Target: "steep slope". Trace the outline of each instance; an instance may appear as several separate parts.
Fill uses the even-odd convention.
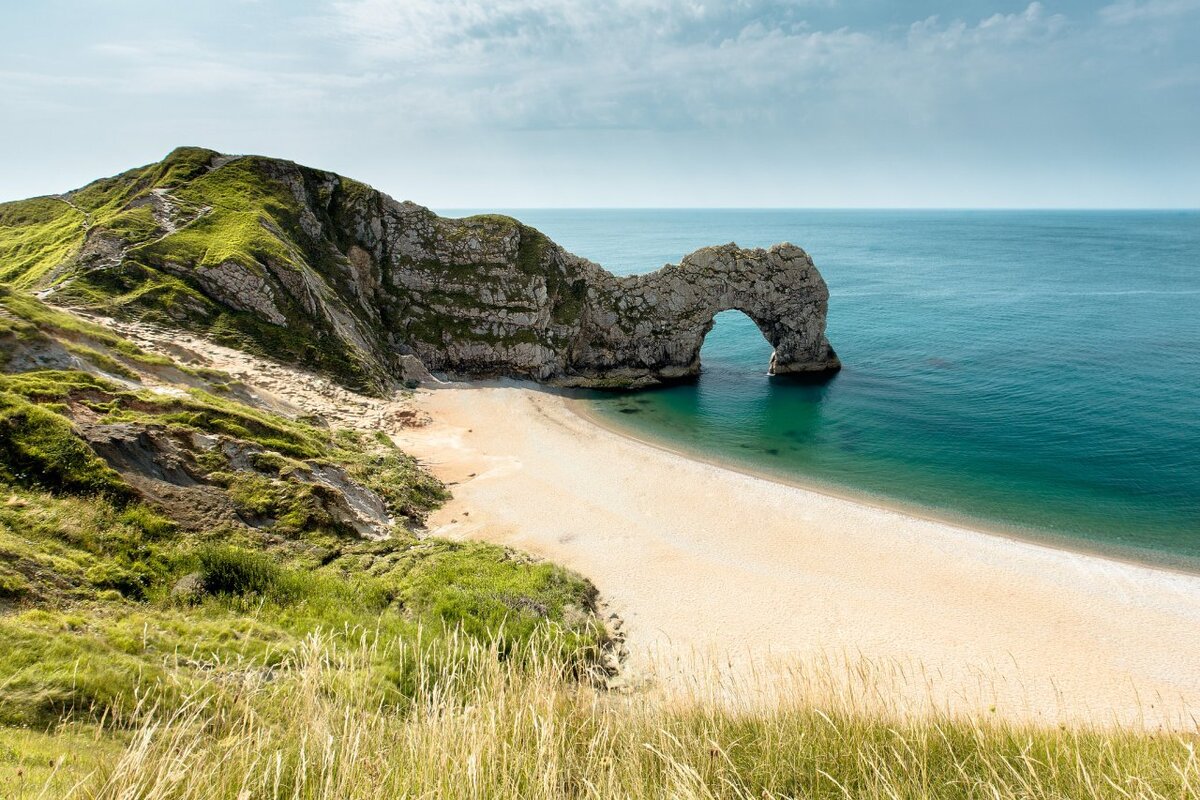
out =
[[[379,415],[359,414],[361,425],[342,425],[340,418],[299,406],[221,371],[148,351],[108,328],[50,308],[30,296],[0,287],[0,642],[0,724],[52,724],[62,717],[97,717],[127,714],[151,686],[164,688],[172,703],[210,679],[235,681],[280,669],[314,632],[358,642],[363,635],[410,636],[423,627],[427,652],[375,654],[383,694],[399,703],[411,689],[409,671],[420,659],[454,659],[454,643],[443,638],[468,635],[509,649],[536,636],[554,635],[584,666],[600,658],[606,635],[594,612],[595,590],[583,578],[496,546],[431,539],[421,529],[425,513],[448,497],[447,489],[392,443],[385,431],[406,423],[402,400],[357,399],[358,408],[374,405],[394,422],[381,425]]]
[[[255,156],[232,157],[196,148],[180,148],[161,161],[62,195],[0,205],[0,279],[66,304],[199,330],[216,340],[324,371],[348,385],[380,391],[394,381],[421,379],[430,370],[458,377],[512,375],[561,384],[631,387],[687,378],[699,372],[699,348],[715,314],[730,307],[746,311],[777,350],[771,366],[775,373],[828,373],[839,365],[824,336],[827,288],[806,253],[791,245],[751,251],[729,245],[701,250],[652,274],[620,279],[557,246],[539,232],[508,217],[488,215],[458,220],[442,218],[413,203],[396,201],[358,182],[288,162]]]
[[[396,365],[381,360],[392,352],[379,337],[378,319],[356,317],[342,300],[341,292],[353,293],[354,277],[332,243],[320,240],[308,206],[308,188],[320,195],[322,177],[289,164],[258,158],[231,159],[199,148],[180,148],[158,164],[136,169],[63,195],[0,205],[0,279],[66,304],[200,330],[213,339],[319,369],[354,387],[380,389]]]

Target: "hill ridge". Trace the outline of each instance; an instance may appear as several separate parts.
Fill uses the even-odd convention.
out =
[[[399,382],[425,379],[429,370],[455,377],[513,376],[558,384],[628,388],[693,378],[699,371],[699,348],[716,312],[736,307],[753,318],[777,352],[770,366],[775,373],[827,374],[840,366],[824,335],[828,290],[808,255],[792,245],[746,250],[730,244],[698,251],[653,273],[618,278],[511,217],[492,214],[446,219],[411,201],[398,201],[358,181],[289,161],[253,155],[227,156],[205,148],[184,147],[173,150],[164,160],[90,183],[70,192],[0,205],[0,279],[64,305],[201,332],[221,343],[317,369],[350,386],[380,393]]]

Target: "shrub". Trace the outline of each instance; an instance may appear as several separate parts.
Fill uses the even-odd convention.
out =
[[[201,550],[200,557],[202,578],[205,590],[212,594],[242,595],[253,594],[265,595],[280,581],[281,569],[264,554],[236,547],[213,547]]]

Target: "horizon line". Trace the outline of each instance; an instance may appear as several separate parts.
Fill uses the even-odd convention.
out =
[[[439,212],[470,211],[480,211],[490,209],[517,211],[979,211],[983,212],[1002,211],[1022,212],[1027,211],[1145,212],[1200,212],[1200,206],[956,206],[511,206],[507,205],[471,206],[450,206],[433,204],[426,207]]]
[[[716,211],[739,212],[759,211],[872,212],[1082,212],[1174,212],[1179,213],[1200,212],[1200,205],[1188,206],[1075,206],[1071,205],[1051,206],[949,206],[930,205],[896,206],[853,205],[849,206],[776,206],[772,205],[756,206],[692,206],[608,205],[592,206],[570,205],[512,205],[500,204],[478,205],[449,205],[419,202],[410,198],[398,198],[373,185],[367,184],[378,191],[402,202],[413,202],[440,213],[446,212],[529,211]],[[63,192],[39,194],[8,199],[0,198],[0,205],[51,197],[59,197],[85,187],[79,187]]]

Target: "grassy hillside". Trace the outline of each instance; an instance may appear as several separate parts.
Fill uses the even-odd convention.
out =
[[[522,643],[551,630],[580,670],[597,660],[606,633],[591,612],[595,590],[578,576],[500,548],[419,537],[423,516],[447,497],[446,489],[382,434],[324,427],[316,420],[293,419],[247,402],[234,379],[146,352],[110,331],[48,307],[19,291],[0,289],[0,608],[0,726],[0,734],[0,797],[9,797],[14,774],[5,762],[72,740],[31,733],[104,720],[106,732],[92,748],[108,753],[138,720],[139,699],[151,694],[161,711],[184,708],[185,699],[220,698],[232,683],[287,674],[314,632],[352,646],[366,636],[421,642],[401,653],[379,650],[361,667],[378,703],[402,709],[416,697],[416,675],[456,658],[449,636],[489,641],[501,658],[520,652]]]
[[[103,179],[66,194],[0,204],[0,281],[20,289],[53,291],[56,302],[114,315],[134,317],[200,331],[217,341],[329,373],[350,386],[376,390],[386,383],[387,369],[371,346],[379,334],[370,320],[356,320],[359,346],[328,318],[284,291],[274,295],[286,324],[278,324],[238,304],[232,295],[217,296],[197,278],[203,270],[228,262],[244,266],[271,283],[281,276],[310,274],[318,285],[341,286],[346,258],[328,243],[304,232],[295,184],[317,178],[289,163],[257,157],[230,159],[200,148],[178,148],[160,162]],[[339,178],[339,191],[345,191],[356,184]]]
[[[709,685],[670,700],[656,694],[604,694],[573,679],[560,639],[531,639],[503,660],[500,647],[466,637],[440,649],[441,661],[416,656],[422,645],[412,637],[392,639],[370,633],[355,642],[341,637],[312,637],[266,672],[247,664],[235,679],[227,675],[197,688],[195,702],[173,703],[171,711],[155,710],[158,690],[146,697],[131,729],[97,735],[94,726],[67,725],[50,734],[10,729],[6,744],[15,755],[5,765],[5,732],[0,728],[0,776],[24,773],[6,785],[14,796],[45,797],[240,800],[244,798],[314,798],[380,800],[401,797],[506,800],[648,798],[759,800],[766,798],[959,798],[1043,800],[1062,798],[1195,798],[1200,791],[1196,738],[1109,731],[1034,727],[950,717],[934,712],[917,719],[890,718],[856,705],[855,695],[825,696],[801,682],[773,689],[770,702],[756,701],[754,687],[743,687],[736,704]],[[390,702],[379,681],[379,661],[412,663],[407,703]]]

